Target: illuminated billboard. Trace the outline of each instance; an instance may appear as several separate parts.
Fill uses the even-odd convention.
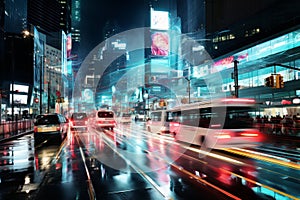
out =
[[[12,98],[14,102],[14,104],[18,105],[23,104],[28,104],[28,99],[29,87],[28,85],[14,84],[10,84],[10,91],[14,91],[10,94],[10,104],[12,104]],[[15,94],[12,94],[13,93]]]
[[[67,36],[63,30],[62,33],[61,48],[61,53],[62,69],[62,73],[63,75],[67,76],[68,71],[67,70]]]
[[[112,42],[111,41],[111,46],[113,50],[126,50],[126,44],[127,46],[126,42],[122,41],[119,39],[116,40]]]
[[[26,105],[27,105],[28,99],[28,94],[14,94],[13,96],[14,100],[14,104],[17,105],[21,105],[19,104]],[[12,94],[10,94],[10,104],[12,104]]]
[[[151,55],[154,56],[168,56],[169,54],[169,36],[167,32],[153,32],[151,35]]]
[[[66,48],[67,54],[67,58],[70,58],[71,57],[72,43],[72,39],[71,34],[70,32],[67,36],[67,41]]]
[[[165,11],[155,11],[152,7],[151,12],[151,24],[150,22],[151,29],[162,30],[168,30],[169,28],[169,13]]]
[[[12,84],[10,84],[10,91],[14,90],[15,91],[23,93],[28,93],[29,91],[29,86],[27,85],[14,84],[14,86],[12,89]]]

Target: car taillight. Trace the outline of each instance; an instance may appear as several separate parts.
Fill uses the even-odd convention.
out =
[[[259,133],[257,132],[244,132],[240,133],[240,136],[249,137],[258,137],[259,135]]]
[[[171,126],[177,127],[180,126],[180,123],[170,123],[170,127]]]
[[[216,132],[215,137],[219,139],[230,139],[231,137],[231,132],[225,131],[218,131],[220,132]]]
[[[56,129],[58,131],[60,131],[60,126],[57,126]]]
[[[34,126],[34,132],[37,132],[38,129],[37,126]]]

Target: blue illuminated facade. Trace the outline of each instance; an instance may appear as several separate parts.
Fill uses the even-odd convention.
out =
[[[254,98],[261,103],[262,113],[268,112],[272,115],[292,115],[300,111],[300,107],[295,99],[299,98],[300,82],[300,61],[298,53],[300,45],[300,28],[289,33],[283,34],[279,36],[249,47],[242,50],[230,53],[218,58],[214,59],[214,63],[210,65],[193,66],[191,75],[193,78],[193,87],[198,88],[199,93],[196,96],[203,98],[207,95],[200,91],[206,91],[207,86],[203,80],[207,80],[211,77],[215,76],[216,73],[220,73],[223,79],[223,84],[218,88],[214,88],[215,93],[226,93],[226,96],[234,96],[234,80],[232,76],[234,64],[234,60],[238,60],[238,75],[239,97],[245,97]],[[269,88],[264,85],[264,79],[272,74],[279,74],[283,76],[284,84],[284,88]]]

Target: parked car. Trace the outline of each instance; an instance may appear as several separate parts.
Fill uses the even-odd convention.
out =
[[[35,143],[40,143],[42,140],[49,139],[57,140],[61,143],[66,136],[69,128],[69,123],[68,119],[64,116],[60,114],[56,113],[52,113],[54,114],[49,114],[39,115],[35,122],[34,123],[34,135]]]
[[[84,112],[76,112],[71,115],[70,122],[70,127],[71,131],[74,130],[79,131],[84,130],[82,131],[87,131],[88,127],[88,117],[86,113]]]
[[[95,124],[96,128],[100,130],[101,129],[108,129],[113,130],[116,125],[115,114],[113,111],[109,110],[99,110],[96,115]]]

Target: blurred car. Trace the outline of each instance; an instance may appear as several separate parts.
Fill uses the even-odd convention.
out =
[[[82,112],[75,112],[77,113],[73,113],[70,119],[70,127],[71,131],[73,130],[82,131],[80,130],[87,131],[88,127],[87,128],[88,122],[88,117],[86,113]]]
[[[146,118],[144,114],[136,114],[134,118],[134,119],[136,122],[139,121],[145,121]]]
[[[98,111],[97,112],[95,121],[95,125],[97,129],[108,129],[113,130],[116,125],[115,115],[113,111],[109,110],[100,110]]]
[[[127,123],[131,123],[132,121],[132,119],[131,114],[127,113],[121,113],[119,117],[118,118],[118,122],[121,123],[126,124]]]
[[[60,142],[66,137],[69,127],[69,123],[68,119],[64,116],[60,114],[56,113],[52,113],[54,114],[49,114],[39,115],[34,123],[34,135],[35,143],[39,143],[43,140],[48,139],[58,140]]]

